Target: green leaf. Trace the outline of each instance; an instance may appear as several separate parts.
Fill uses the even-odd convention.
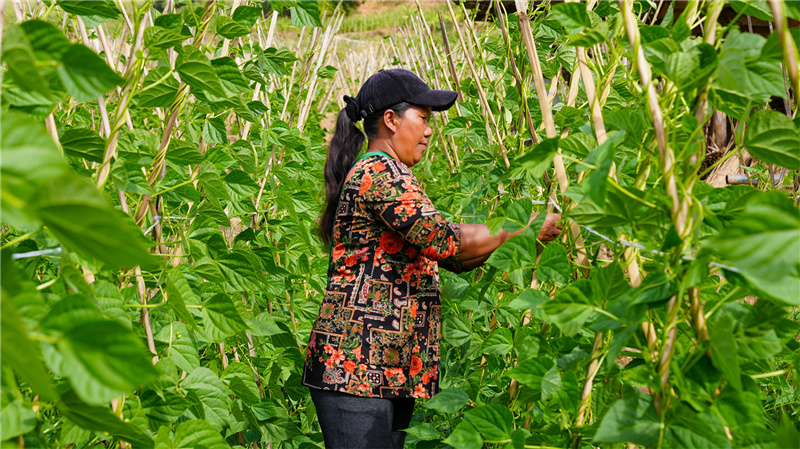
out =
[[[215,27],[216,33],[221,36],[228,39],[233,39],[237,37],[245,36],[250,33],[250,28],[245,26],[244,25],[225,16],[219,16],[216,18]]]
[[[227,136],[225,123],[222,117],[213,117],[205,120],[203,127],[203,140],[204,140],[210,143],[223,144],[227,144]]]
[[[254,376],[256,373],[249,367],[245,364],[240,362],[232,362],[224,371],[221,378],[231,391],[235,393],[237,397],[243,400],[246,404],[251,405],[261,402],[261,395]]]
[[[523,199],[513,202],[509,207],[506,213],[506,219],[502,227],[508,232],[513,233],[528,227],[533,210],[533,205],[531,200],[524,197]]]
[[[92,50],[82,44],[73,44],[61,57],[62,65],[58,67],[58,72],[63,83],[69,94],[73,96],[77,101],[93,101],[124,81],[119,75],[115,72]]]
[[[141,406],[147,416],[151,428],[157,428],[162,425],[168,425],[179,419],[183,414],[193,403],[179,393],[173,387],[162,390],[158,393],[152,390],[145,391],[141,396]]]
[[[521,156],[517,157],[514,161],[513,166],[520,166],[526,169],[531,176],[536,179],[541,178],[546,170],[549,169],[553,159],[558,151],[559,138],[549,138],[544,140]]]
[[[460,421],[454,430],[443,442],[457,449],[481,449],[485,442],[473,425],[465,421]]]
[[[221,449],[230,448],[223,438],[218,429],[213,426],[204,420],[197,419],[183,422],[177,428],[175,434],[174,449],[192,449],[196,448],[209,449]]]
[[[197,346],[185,324],[180,322],[176,322],[164,327],[154,338],[167,344],[168,348],[164,351],[164,355],[172,360],[178,368],[188,372],[192,372],[196,368],[200,366],[199,354]]]
[[[753,156],[769,164],[775,164],[793,170],[800,170],[800,130],[785,114],[774,111],[760,110],[754,113],[746,129],[744,145]]]
[[[421,441],[425,441],[438,440],[441,438],[441,435],[437,429],[432,424],[428,423],[421,423],[408,428],[405,431],[406,433],[414,436]]]
[[[556,394],[561,390],[562,386],[561,376],[556,366],[554,366],[545,373],[542,379],[542,399],[546,400]]]
[[[230,97],[244,93],[250,93],[252,97],[252,90],[249,86],[249,82],[245,80],[234,59],[229,57],[223,57],[212,60],[211,63],[219,78],[223,87]]]
[[[452,387],[439,392],[435,396],[424,403],[426,408],[435,410],[444,414],[452,414],[457,412],[469,402],[469,397],[465,391],[460,388]]]
[[[443,335],[445,340],[451,345],[457,347],[469,342],[471,338],[471,329],[469,325],[460,318],[451,314],[445,318],[443,326]]]
[[[98,432],[106,433],[131,444],[135,447],[148,448],[154,448],[154,442],[149,436],[133,425],[122,420],[111,412],[110,408],[106,406],[94,406],[83,403],[72,391],[67,391],[56,404],[57,408],[69,419],[82,428]]]
[[[203,419],[212,425],[218,430],[232,422],[232,416],[230,412],[231,399],[228,395],[226,387],[216,374],[207,368],[203,367],[199,367],[190,373],[182,382],[181,387],[186,390],[195,394],[200,402],[200,407],[193,412],[197,417]]]
[[[626,389],[622,399],[617,400],[611,407],[602,419],[593,440],[594,443],[605,442],[631,443],[646,446],[656,445],[661,428],[660,420],[653,404],[653,398],[632,389]]]
[[[167,282],[168,302],[179,318],[193,328],[197,328],[193,316],[186,307],[187,302],[194,304],[198,301],[196,296],[185,276],[183,271],[179,269],[172,269],[167,275]]]
[[[497,404],[491,404],[468,410],[464,415],[467,421],[472,424],[487,442],[495,442],[500,443],[507,442],[511,439],[510,435],[513,429],[513,417],[511,412],[507,407]]]
[[[185,46],[178,49],[178,57],[176,61],[175,68],[183,82],[190,86],[192,92],[200,92],[211,101],[223,101],[228,98],[219,78],[210,61],[202,52],[193,46]]]
[[[246,173],[240,170],[231,170],[224,178],[225,185],[228,190],[228,194],[231,199],[235,201],[247,200],[250,199],[258,192],[259,188],[258,184]]]
[[[63,177],[44,185],[31,206],[34,213],[62,244],[86,257],[92,258],[104,263],[108,267],[134,266],[151,263],[151,257],[147,250],[149,242],[134,225],[130,217],[105,205],[105,200],[97,189],[85,180],[69,177]]]
[[[36,57],[40,60],[60,61],[63,54],[71,48],[72,44],[68,38],[63,35],[61,31],[52,24],[41,20],[30,20],[24,22],[20,25],[27,35]],[[4,43],[12,31],[13,27],[8,30],[7,34],[4,38]]]
[[[575,335],[583,326],[586,321],[591,317],[594,312],[590,298],[594,297],[590,282],[586,280],[579,280],[569,285],[556,295],[554,300],[544,303],[542,307],[544,311],[553,321],[563,333],[569,336]]]
[[[3,288],[3,299],[0,303],[0,349],[4,367],[10,367],[38,394],[47,401],[55,401],[58,396],[51,383],[50,377],[41,360],[41,349],[30,340],[22,320],[12,302],[7,296],[7,291]],[[3,265],[12,263],[10,259],[3,259]]]
[[[21,89],[39,93],[48,97],[50,93],[46,83],[42,78],[36,68],[36,57],[34,56],[30,41],[19,25],[12,25],[3,37],[2,48],[2,55],[3,61],[7,63],[8,73],[14,81]]]
[[[750,0],[746,1],[734,0],[730,0],[730,5],[736,12],[745,15],[754,17],[764,21],[773,21],[772,12],[767,0]]]
[[[571,276],[571,270],[569,261],[565,249],[559,244],[555,242],[546,246],[543,252],[536,271],[537,277],[540,281],[545,282],[551,280],[562,283],[567,283]]]
[[[317,76],[322,79],[333,79],[338,69],[332,66],[328,65],[327,66],[320,68],[317,72]]]
[[[586,187],[588,195],[596,204],[603,204],[605,200],[608,183],[608,176],[617,150],[617,146],[624,139],[625,131],[620,131],[610,136],[608,140],[591,151],[585,160],[584,163],[597,167],[588,177],[588,187]],[[578,171],[585,170],[582,166]]]
[[[578,3],[559,3],[554,5],[550,14],[550,18],[558,22],[564,27],[568,34],[576,34],[582,32],[589,23],[589,18],[584,4]]]
[[[261,16],[263,14],[263,10],[261,7],[251,6],[244,6],[244,5],[236,8],[232,15],[232,19],[237,22],[244,26],[249,28],[253,26]]]
[[[304,26],[311,27],[322,27],[319,10],[319,2],[312,0],[297,0],[297,6],[290,7],[291,15],[291,20],[293,25],[299,28]]]
[[[555,368],[555,362],[551,359],[547,357],[535,357],[519,362],[518,365],[508,372],[509,376],[523,384],[537,391],[542,391],[544,387],[543,382],[548,373]],[[554,381],[551,375],[548,379],[548,389],[552,390]]]
[[[179,82],[171,75],[171,71],[166,67],[157,67],[148,73],[144,80],[143,87],[136,95],[139,107],[156,107],[167,108],[173,103],[178,92]]]
[[[37,417],[31,407],[25,406],[21,399],[15,399],[14,401],[4,406],[0,412],[0,423],[2,426],[4,439],[10,439],[26,433],[34,429],[37,423]]]
[[[490,354],[501,355],[508,354],[511,350],[513,346],[513,337],[510,329],[506,328],[498,328],[484,341],[481,347],[482,352]]]
[[[786,196],[779,192],[774,191],[751,195],[742,214],[728,225],[722,232],[708,243],[708,247],[716,252],[723,263],[736,267],[751,284],[768,295],[791,304],[800,304],[800,269],[797,258],[800,253],[800,235],[797,231],[800,226],[800,213]]]
[[[144,42],[146,47],[152,49],[158,49],[171,48],[182,44],[187,38],[186,36],[172,30],[159,26],[153,26],[145,29],[144,36]]]
[[[737,356],[737,345],[732,333],[734,325],[732,317],[725,310],[718,312],[718,319],[711,328],[710,345],[712,355],[711,360],[715,367],[724,373],[729,383],[738,391],[742,391],[741,373]]]
[[[105,140],[94,131],[88,128],[71,128],[64,131],[59,137],[60,142],[65,153],[72,156],[85,159],[92,162],[103,162],[105,147]]]
[[[204,156],[198,150],[197,146],[196,146],[190,142],[173,139],[170,142],[167,150],[166,159],[171,162],[177,165],[195,165],[202,162]]]
[[[206,301],[203,306],[203,321],[206,333],[209,339],[214,342],[222,341],[226,338],[236,333],[246,330],[247,326],[235,306],[227,295],[223,294],[217,294]]]
[[[131,391],[154,380],[157,376],[157,372],[153,366],[145,348],[129,329],[116,321],[97,320],[83,323],[65,332],[59,347],[63,352],[67,352],[81,364],[88,374],[96,380],[109,388],[124,392]]]
[[[69,13],[84,16],[96,16],[108,19],[113,19],[118,17],[121,12],[114,2],[110,0],[93,0],[89,1],[83,0],[59,0],[57,3],[63,10]]]
[[[217,199],[228,199],[227,194],[227,190],[221,180],[217,169],[210,161],[204,161],[200,164],[198,181],[207,195]]]

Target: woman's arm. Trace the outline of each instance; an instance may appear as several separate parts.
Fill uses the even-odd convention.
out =
[[[502,230],[497,235],[492,235],[485,224],[461,224],[461,246],[459,259],[466,269],[472,269],[481,266],[491,255],[495,250],[512,237],[520,234],[522,230],[512,233]],[[556,238],[561,232],[561,228],[556,223],[561,219],[560,215],[549,212],[537,238],[543,242],[548,242]],[[539,215],[538,211],[531,216],[531,222]]]

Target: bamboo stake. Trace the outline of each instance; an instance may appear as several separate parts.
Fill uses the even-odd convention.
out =
[[[800,107],[800,101],[797,100],[800,95],[800,54],[789,31],[788,22],[785,12],[785,7],[784,2],[777,0],[769,0],[770,7],[773,13],[775,24],[784,58],[784,65],[791,81],[795,96],[795,113]]]
[[[486,95],[480,82],[480,78],[475,69],[472,58],[468,57],[466,59],[475,82],[484,112],[488,118],[491,126],[491,129],[494,133],[498,143],[501,155],[505,164],[506,168],[510,168],[510,164],[503,141],[499,134],[499,128],[489,105]],[[457,26],[456,28],[460,43],[465,52],[467,47],[461,32]],[[451,5],[447,1],[447,5],[452,19],[454,23],[458,23]]]
[[[527,48],[528,56],[534,78],[537,95],[546,132],[548,138],[554,138],[558,136],[556,129],[552,112],[544,82],[542,70],[530,25],[530,20],[526,11],[527,7],[522,0],[516,0],[520,29]],[[584,267],[589,265],[579,225],[573,221],[570,226],[570,230],[578,248],[577,264]],[[569,179],[559,150],[553,161],[558,182],[562,195],[569,187]]]

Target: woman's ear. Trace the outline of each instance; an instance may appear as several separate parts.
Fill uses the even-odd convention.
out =
[[[393,133],[397,132],[398,125],[399,125],[398,121],[399,117],[395,112],[395,111],[391,109],[387,109],[384,113],[382,119],[383,124]]]

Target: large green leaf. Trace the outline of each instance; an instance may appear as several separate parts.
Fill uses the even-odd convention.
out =
[[[320,19],[319,4],[317,1],[311,0],[297,0],[296,6],[290,7],[292,24],[297,27],[323,27]]]
[[[511,350],[513,346],[513,337],[510,329],[506,328],[498,328],[485,340],[481,346],[482,352],[490,354],[501,355],[508,354]]]
[[[148,73],[144,81],[142,90],[139,91],[135,97],[138,102],[139,107],[160,107],[165,108],[170,106],[174,101],[178,91],[179,83],[172,75],[171,71],[166,67],[157,67]]]
[[[177,32],[160,26],[153,26],[147,28],[144,33],[144,40],[145,46],[152,49],[167,48],[171,48],[181,44],[187,37]]]
[[[653,398],[633,389],[626,389],[622,399],[617,400],[602,419],[592,442],[608,442],[631,443],[646,446],[654,445],[657,441],[662,426],[658,415],[653,404]]]
[[[441,391],[431,399],[425,402],[425,407],[431,409],[438,411],[444,414],[451,414],[457,412],[469,402],[469,398],[466,392],[460,388],[454,387]]]
[[[88,374],[97,381],[109,388],[124,392],[131,391],[154,380],[157,376],[157,372],[153,366],[145,348],[129,329],[116,321],[96,320],[82,323],[65,332],[59,347],[63,352],[67,352],[79,362]]]
[[[73,391],[67,391],[56,404],[63,415],[82,428],[108,434],[134,445],[134,447],[153,448],[154,444],[152,439],[138,428],[114,415],[107,406],[92,406],[81,401]]]
[[[546,170],[550,168],[553,159],[558,151],[559,138],[543,139],[541,142],[521,156],[517,157],[514,161],[514,166],[520,166],[526,169],[533,178],[541,178]]]
[[[215,342],[222,341],[227,337],[239,332],[246,330],[247,326],[236,307],[228,296],[224,294],[217,294],[206,301],[203,306],[203,321],[206,333],[209,339]]]
[[[66,12],[83,16],[96,16],[108,19],[113,19],[118,17],[120,13],[119,9],[113,1],[109,0],[93,0],[89,1],[83,0],[60,0],[56,3]]]
[[[17,85],[22,89],[26,91],[33,91],[45,96],[49,95],[49,89],[36,68],[36,61],[31,44],[23,30],[19,25],[14,25],[8,29],[3,37],[2,48],[2,60],[7,63],[8,73]]]
[[[722,232],[708,243],[709,247],[716,252],[723,262],[738,269],[743,276],[758,289],[771,296],[791,304],[800,304],[800,264],[797,257],[800,252],[800,212],[784,194],[775,191],[750,196],[743,213]]]
[[[42,222],[66,247],[79,253],[83,256],[96,259],[110,267],[132,266],[150,263],[152,259],[147,250],[149,242],[133,224],[130,217],[110,208],[105,205],[105,200],[96,188],[84,180],[72,177],[61,177],[43,186],[31,205],[33,212]]]
[[[8,293],[3,289],[3,299],[0,303],[0,333],[0,348],[4,367],[11,367],[23,379],[28,383],[32,390],[46,400],[51,401],[55,400],[58,396],[51,383],[50,375],[46,371],[41,359],[41,350],[28,338],[26,330],[20,317],[11,300],[7,297]],[[4,265],[11,264],[11,260],[3,260]]]
[[[211,101],[222,101],[228,98],[217,74],[208,58],[199,50],[193,46],[179,47],[179,52],[175,67],[182,81],[189,85],[192,92],[200,92]]]
[[[217,16],[215,24],[215,29],[217,34],[225,38],[230,39],[248,35],[250,32],[250,28],[232,19],[225,16]]]
[[[474,426],[468,422],[464,421],[461,421],[447,438],[443,442],[455,448],[462,449],[481,449],[484,445],[484,441]]]
[[[538,279],[543,282],[550,280],[562,283],[566,283],[571,277],[571,270],[569,261],[566,252],[562,246],[555,242],[548,245],[543,252],[536,272]]]
[[[203,420],[197,419],[183,422],[177,428],[175,433],[174,446],[175,449],[221,449],[230,448],[223,438],[219,431],[210,424]]]
[[[21,399],[17,399],[4,405],[0,412],[0,423],[2,426],[4,439],[10,439],[29,432],[34,429],[37,423],[37,417],[31,407],[25,405]]]
[[[72,156],[85,159],[91,162],[103,162],[105,143],[104,139],[97,134],[94,130],[87,128],[71,128],[65,130],[59,137],[60,142],[65,153]]]
[[[57,28],[53,24],[40,20],[30,20],[20,24],[27,35],[37,58],[42,61],[60,61],[63,54],[71,48],[72,44],[66,36]],[[4,44],[8,37],[8,33],[4,38]],[[10,33],[11,29],[7,32]]]
[[[742,391],[741,372],[737,355],[737,349],[736,342],[732,333],[734,324],[731,315],[724,311],[721,311],[715,323],[711,328],[710,336],[711,360],[715,367],[724,373],[729,383],[738,391]]]
[[[457,347],[467,343],[471,338],[471,329],[468,323],[466,323],[460,318],[453,315],[447,315],[443,324],[443,338],[450,344]]]
[[[754,113],[746,129],[745,138],[745,146],[752,155],[766,163],[778,165],[793,170],[800,170],[800,128],[784,114],[774,111],[760,110]]]
[[[559,328],[559,329],[567,335],[575,335],[583,326],[586,321],[591,317],[594,312],[593,304],[591,300],[594,296],[591,283],[586,280],[579,280],[569,285],[556,295],[554,300],[544,303],[542,306],[545,312]]]
[[[230,424],[233,418],[230,412],[231,399],[228,395],[227,389],[219,377],[206,367],[200,367],[191,372],[182,382],[181,387],[185,390],[194,393],[200,402],[199,408],[193,408],[196,417],[203,419],[218,429]]]
[[[221,379],[236,396],[247,404],[252,405],[261,402],[261,394],[255,380],[255,372],[245,364],[241,362],[231,362],[223,373]]]
[[[551,359],[547,357],[535,357],[520,362],[516,367],[509,371],[508,375],[521,383],[535,390],[542,391],[543,387],[543,381],[548,372],[552,370],[555,366],[555,362]]]
[[[467,421],[472,424],[487,442],[498,442],[496,443],[508,442],[511,438],[511,433],[513,429],[513,417],[511,412],[507,407],[497,404],[491,404],[468,410],[464,415]]]
[[[119,75],[115,72],[92,50],[82,44],[73,44],[61,57],[61,65],[58,69],[61,80],[68,92],[78,101],[91,101],[96,99],[124,81]]]

